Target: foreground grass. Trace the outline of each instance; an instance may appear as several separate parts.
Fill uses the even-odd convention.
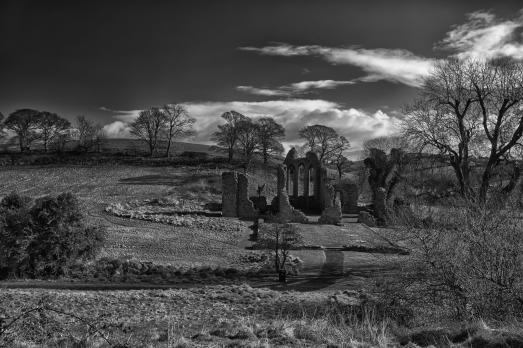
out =
[[[119,291],[94,292],[27,290],[5,290],[0,293],[0,315],[10,318],[5,323],[25,312],[37,308],[41,308],[26,315],[9,327],[1,337],[0,344],[15,347],[25,347],[33,345],[68,347],[108,347],[112,346],[137,347],[216,346],[261,347],[275,346],[310,347],[334,345],[343,346],[366,345],[386,347],[394,343],[386,320],[375,318],[370,310],[362,316],[361,307],[353,308],[351,304],[341,305],[333,300],[332,294],[325,292],[303,293],[274,291],[266,289],[255,289],[247,285],[237,286],[218,286],[179,290]]]
[[[397,325],[394,316],[385,316],[379,306],[364,294],[351,291],[339,292],[283,292],[253,288],[247,285],[222,286],[169,290],[98,291],[1,290],[0,295],[0,347],[247,347],[394,347],[398,346],[417,347],[523,347],[523,333],[521,322],[487,324],[480,320],[467,323],[446,322],[407,329]]]

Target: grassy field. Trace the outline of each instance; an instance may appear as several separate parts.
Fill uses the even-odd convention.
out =
[[[248,223],[216,218],[210,218],[211,223],[205,229],[194,227],[176,227],[164,224],[121,218],[105,213],[104,209],[111,203],[123,203],[135,200],[139,201],[147,199],[162,198],[182,201],[191,206],[221,201],[221,170],[200,170],[196,168],[183,168],[124,166],[106,166],[89,167],[77,166],[57,166],[1,168],[0,179],[3,184],[0,190],[0,196],[15,191],[34,198],[66,191],[72,192],[78,197],[89,224],[98,224],[108,227],[108,240],[101,256],[118,257],[130,257],[145,261],[195,265],[221,265],[234,263],[236,257],[244,251],[243,241],[247,240],[251,232]]]

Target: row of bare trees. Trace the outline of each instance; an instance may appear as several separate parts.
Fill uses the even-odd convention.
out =
[[[421,151],[437,153],[449,163],[454,170],[462,195],[468,198],[485,202],[496,170],[499,166],[510,166],[514,169],[510,182],[498,192],[507,193],[513,189],[520,177],[520,170],[517,158],[521,155],[523,128],[523,66],[521,62],[505,59],[486,61],[468,61],[449,59],[438,63],[433,72],[425,81],[418,99],[408,107],[404,124],[404,134],[414,146]],[[480,166],[482,172],[479,184],[474,185],[471,179],[473,160],[479,158],[484,159]]]
[[[165,157],[169,156],[173,140],[180,137],[185,137],[193,134],[193,125],[196,120],[189,115],[185,107],[179,104],[166,104],[160,107],[153,107],[141,111],[137,119],[130,124],[131,129],[130,133],[146,143],[148,147],[151,156],[156,154],[160,142],[166,142],[166,148]]]
[[[218,125],[218,129],[213,135],[213,140],[221,147],[227,150],[229,161],[232,161],[235,153],[240,153],[243,158],[249,163],[253,156],[258,153],[262,156],[265,165],[271,157],[281,155],[284,149],[280,140],[285,136],[285,131],[282,125],[278,124],[273,118],[268,117],[264,117],[254,120],[235,111],[227,111],[220,116],[226,121],[224,125]]]
[[[67,143],[74,140],[78,141],[78,148],[85,151],[89,151],[95,147],[100,145],[104,138],[103,127],[99,124],[87,119],[83,116],[77,116],[77,124],[75,128],[67,119],[61,117],[55,113],[30,109],[20,109],[11,113],[0,126],[3,135],[7,132],[11,133],[16,136],[21,152],[26,152],[31,150],[31,146],[37,142],[41,143],[46,152],[52,149],[58,151],[63,151]],[[4,117],[0,112],[0,122]]]

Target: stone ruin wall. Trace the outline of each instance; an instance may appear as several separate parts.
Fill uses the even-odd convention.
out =
[[[277,167],[276,175],[267,173],[263,178],[251,177],[241,173],[233,172],[222,172],[222,215],[228,217],[254,218],[260,215],[260,211],[271,211],[276,214],[272,218],[282,222],[294,222],[307,223],[308,219],[300,209],[304,207],[308,208],[314,205],[321,208],[322,215],[319,222],[329,224],[340,224],[343,213],[355,214],[359,211],[357,206],[358,194],[358,185],[350,180],[344,180],[334,183],[334,179],[328,173],[327,168],[322,166],[314,153],[308,153],[305,158],[295,159],[295,151],[291,150],[285,160],[286,165],[281,165]],[[309,195],[309,177],[307,171],[307,189],[303,188],[304,197],[297,197],[296,183],[297,173],[290,171],[288,166],[297,167],[304,164],[304,168],[314,168],[315,177],[314,184],[314,195]],[[260,185],[265,185],[259,199],[257,190]],[[294,175],[294,180],[290,180],[288,176],[290,172]]]

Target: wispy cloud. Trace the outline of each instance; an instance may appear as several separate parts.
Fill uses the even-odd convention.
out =
[[[285,90],[280,89],[260,88],[255,87],[251,86],[237,86],[236,89],[243,92],[256,95],[265,96],[286,96],[290,95],[290,92]]]
[[[238,86],[237,90],[248,93],[257,95],[266,96],[285,96],[298,95],[303,94],[315,89],[332,89],[344,85],[350,85],[356,83],[354,80],[347,81],[327,80],[319,80],[317,81],[303,81],[281,86],[274,89],[266,88],[259,88],[251,86]]]
[[[415,87],[419,87],[422,83],[423,78],[429,74],[434,63],[434,59],[414,55],[412,52],[401,49],[366,49],[353,47],[345,48],[320,46],[316,45],[296,46],[285,43],[277,43],[273,45],[261,47],[239,47],[240,50],[256,52],[265,55],[276,55],[289,57],[296,56],[317,56],[333,64],[344,64],[356,66],[360,68],[368,74],[359,80],[368,82],[372,81],[385,80],[404,84]]]
[[[523,11],[517,18],[510,20],[502,20],[497,18],[494,14],[484,11],[479,11],[468,14],[466,23],[455,26],[436,47],[453,50],[456,57],[463,59],[487,59],[505,56],[520,60],[523,60]]]
[[[117,110],[105,107],[106,106],[102,106],[98,109],[112,114],[111,116],[119,120],[125,121],[136,118],[143,109],[127,110]]]

